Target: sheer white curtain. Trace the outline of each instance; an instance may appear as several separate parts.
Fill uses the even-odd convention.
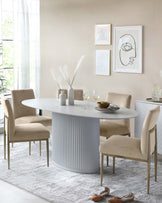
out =
[[[33,88],[35,92],[36,97],[39,97],[40,91],[40,4],[39,0],[14,0],[14,40],[15,46],[14,59],[14,89],[31,88]]]
[[[2,65],[2,55],[1,51],[3,51],[1,49],[2,41],[1,28],[2,30],[1,25],[1,18],[2,14],[1,16],[2,8],[2,1],[0,0],[0,65]],[[4,118],[3,114],[4,116],[3,112],[2,105],[0,105],[0,133],[3,133],[3,118],[4,120],[3,116]]]
[[[0,67],[2,65],[3,61],[2,48],[2,29],[1,25],[2,11],[2,1],[0,0]]]

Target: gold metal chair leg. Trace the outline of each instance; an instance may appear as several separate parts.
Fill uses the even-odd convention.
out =
[[[113,157],[113,174],[115,174],[115,157]]]
[[[49,167],[49,140],[47,138],[46,142],[47,154],[47,167]]]
[[[157,180],[157,127],[155,127],[155,146],[154,159],[155,175],[155,183]]]
[[[155,171],[155,182],[157,182],[157,150],[154,155],[154,159]]]
[[[41,157],[41,141],[40,139],[39,143],[40,155]]]
[[[102,187],[103,177],[103,159],[104,155],[102,153],[101,155],[101,160],[100,173],[100,181]]]
[[[147,165],[147,194],[149,194],[149,190],[150,182],[150,160],[148,160]]]
[[[107,168],[109,165],[109,156],[107,156]]]
[[[8,143],[8,169],[10,169],[10,146],[9,139],[7,145]]]
[[[6,159],[6,137],[5,126],[5,122],[4,124],[4,159]]]
[[[31,155],[31,141],[29,141],[29,155]]]
[[[109,156],[107,156],[107,168],[109,165]],[[108,139],[108,137],[105,138]]]

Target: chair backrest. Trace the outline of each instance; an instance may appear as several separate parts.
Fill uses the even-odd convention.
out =
[[[131,100],[131,95],[125,94],[123,94],[110,92],[109,91],[107,99],[108,101],[109,102],[117,105],[121,107],[130,108]]]
[[[141,150],[142,154],[149,156],[150,155],[154,152],[155,144],[155,128],[150,134],[149,136],[149,131],[155,127],[156,126],[160,111],[160,106],[156,106],[156,107],[149,111],[145,118],[142,129],[141,138]],[[150,154],[147,153],[150,152]],[[149,138],[150,135],[150,140]],[[150,145],[150,149],[149,147]]]
[[[74,89],[74,100],[83,100],[83,90],[81,89]]]
[[[8,132],[7,132],[9,136],[9,140],[13,135],[14,137],[15,131],[15,122],[13,113],[11,105],[9,101],[5,96],[1,96],[1,102],[3,107],[5,118],[6,116],[5,120],[5,122],[7,117],[8,121]]]
[[[11,91],[12,97],[12,101],[13,107],[14,117],[17,118],[25,116],[35,116],[36,114],[36,109],[29,107],[26,106],[21,103],[24,100],[30,99],[34,99],[35,98],[34,94],[33,89],[22,89],[20,90],[13,90]]]
[[[83,100],[83,90],[81,89],[74,89],[74,100]],[[68,97],[68,93],[67,89],[59,89],[58,92],[57,97],[59,97],[59,93],[60,95],[61,91],[65,91],[64,92],[66,96],[67,99]]]
[[[110,103],[118,105],[119,107],[130,108],[131,102],[131,95],[118,93],[109,92],[108,94],[107,101]],[[128,119],[125,119],[117,121],[119,122],[123,125],[128,126],[126,127],[130,128],[130,120]]]

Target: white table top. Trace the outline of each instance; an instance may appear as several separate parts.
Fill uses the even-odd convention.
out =
[[[95,109],[96,103],[90,102],[87,103],[87,106],[85,106],[85,102],[83,101],[75,101],[75,105],[73,106],[67,106],[69,105],[64,106],[60,106],[59,103],[58,99],[50,99],[47,98],[43,99],[33,99],[21,101],[23,102],[21,103],[27,106],[44,110],[49,111],[55,113],[63,114],[67,115],[83,117],[96,118],[101,119],[105,119],[116,120],[123,119],[134,118],[138,116],[138,113],[134,110],[125,108],[121,108],[118,110],[112,113],[105,113],[98,111]]]

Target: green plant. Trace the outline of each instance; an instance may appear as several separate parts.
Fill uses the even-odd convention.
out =
[[[13,87],[13,75],[14,57],[14,51],[13,32],[13,17],[11,13],[9,12],[2,12],[2,46],[3,62],[1,63],[2,65],[0,68],[0,94],[4,93],[8,93]]]
[[[1,73],[3,73],[3,69],[1,69],[0,72],[0,94],[5,93],[7,90],[7,81],[3,74]]]

